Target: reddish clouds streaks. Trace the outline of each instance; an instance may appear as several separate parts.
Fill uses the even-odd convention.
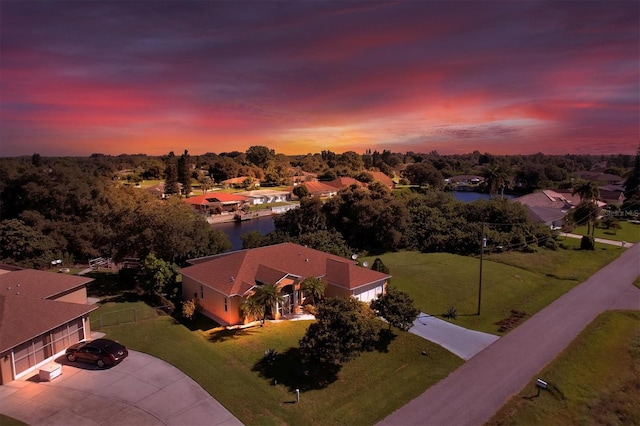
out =
[[[475,150],[503,153],[635,153],[639,137],[639,2],[630,1],[595,2],[591,1],[552,2],[456,1],[393,2],[191,1],[82,2],[59,0],[0,3],[0,155],[86,155],[93,153],[145,152],[152,155],[186,149],[193,153],[245,150],[251,145],[266,145],[282,153],[382,149],[457,153]]]

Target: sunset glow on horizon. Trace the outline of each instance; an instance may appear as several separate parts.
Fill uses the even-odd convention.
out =
[[[452,153],[489,152],[497,154],[542,153],[634,154],[640,142],[640,3],[636,1],[452,1],[332,2],[308,1],[72,1],[0,2],[0,157],[39,154],[46,156],[137,153],[156,155],[187,150],[191,153],[242,151],[253,145],[263,145],[285,154],[378,150]]]

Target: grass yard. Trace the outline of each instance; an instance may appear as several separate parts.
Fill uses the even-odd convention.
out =
[[[434,315],[443,315],[449,306],[457,308],[458,318],[454,323],[470,329],[499,334],[497,322],[510,317],[511,310],[524,312],[530,317],[620,255],[624,249],[618,247],[601,245],[593,252],[576,250],[580,241],[567,238],[563,243],[567,248],[554,251],[541,250],[537,253],[508,252],[486,255],[483,264],[482,297],[481,316],[476,315],[477,311],[479,280],[479,258],[440,253],[403,252],[389,253],[379,256],[392,274],[391,284],[409,293],[423,312]],[[359,259],[372,263],[375,257]]]
[[[623,425],[640,424],[640,387],[637,380],[640,374],[640,311],[610,311],[601,315],[580,334],[565,351],[535,377],[525,389],[512,399],[489,421],[488,425],[578,425]],[[535,381],[539,376],[549,384],[549,390],[543,390],[536,399]]]
[[[595,228],[594,237],[618,241],[636,242],[640,242],[640,224],[634,224],[627,221],[619,221],[618,223],[622,229],[615,230],[611,229]],[[572,233],[583,235],[587,235],[587,226],[583,225],[576,228]]]
[[[408,333],[399,333],[388,347],[388,352],[367,352],[344,366],[336,381],[323,389],[301,391],[300,403],[295,404],[295,384],[285,377],[275,385],[272,378],[265,378],[254,368],[269,347],[283,354],[297,346],[308,325],[309,321],[286,321],[244,330],[211,332],[195,325],[189,327],[176,323],[172,317],[159,317],[152,320],[106,328],[107,337],[117,340],[134,350],[145,352],[169,362],[190,376],[245,424],[318,424],[327,425],[374,424],[446,376],[463,363],[461,359],[436,345]]]
[[[0,425],[5,426],[25,426],[28,424],[21,421],[11,417],[5,415],[1,413],[0,414]]]

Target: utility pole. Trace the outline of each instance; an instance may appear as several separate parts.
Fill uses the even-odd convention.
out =
[[[478,304],[477,315],[480,315],[481,309],[481,304],[482,282],[483,258],[484,248],[486,247],[485,224],[483,221],[482,228],[481,238],[480,245],[480,258],[479,281]]]

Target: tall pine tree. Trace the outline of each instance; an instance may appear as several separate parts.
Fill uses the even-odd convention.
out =
[[[182,184],[182,194],[188,197],[191,192],[192,188],[191,183],[191,170],[190,157],[186,149],[178,160],[177,167],[177,178],[178,182]]]
[[[168,156],[166,160],[166,165],[164,173],[165,181],[165,186],[164,193],[167,195],[179,194],[178,176],[178,169],[174,152],[172,150]]]

